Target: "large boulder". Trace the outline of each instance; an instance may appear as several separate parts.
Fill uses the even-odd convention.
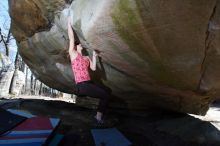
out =
[[[162,0],[76,0],[71,1],[57,0],[52,1],[36,0],[9,0],[10,11],[10,15],[12,19],[12,31],[17,41],[20,54],[36,76],[43,82],[49,86],[68,93],[74,93],[74,82],[69,60],[65,55],[67,40],[67,15],[71,14],[73,27],[82,44],[87,50],[89,54],[94,48],[101,52],[97,71],[92,73],[93,79],[106,85],[111,88],[113,92],[120,100],[119,106],[128,106],[129,108],[142,109],[151,106],[158,106],[178,111],[199,114],[205,114],[209,106],[209,103],[216,99],[220,94],[220,68],[219,63],[220,59],[219,54],[220,43],[219,39],[220,35],[220,1],[212,0],[188,1]],[[66,3],[71,3],[70,7]]]

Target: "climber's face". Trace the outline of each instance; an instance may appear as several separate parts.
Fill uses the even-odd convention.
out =
[[[80,52],[84,49],[82,48],[81,44],[80,44],[78,45],[77,46],[77,51]]]

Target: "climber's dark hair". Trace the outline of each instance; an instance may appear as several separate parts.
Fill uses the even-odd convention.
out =
[[[80,41],[78,36],[74,30],[74,37],[75,43],[74,41],[75,46],[80,44]]]
[[[73,0],[66,0],[64,1],[68,4],[71,4]]]

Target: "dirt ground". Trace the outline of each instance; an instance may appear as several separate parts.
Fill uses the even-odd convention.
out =
[[[177,113],[169,111],[160,110],[142,111],[130,111],[126,109],[109,109],[106,115],[105,120],[105,127],[114,127],[118,129],[128,139],[132,142],[133,146],[220,146],[220,133],[218,128],[214,127],[211,123],[207,121],[203,121],[190,115]],[[94,142],[91,133],[91,129],[97,128],[94,121],[95,109],[89,109],[81,107],[73,103],[69,103],[62,101],[51,101],[32,99],[24,99],[19,106],[14,108],[26,111],[39,116],[45,116],[57,118],[61,118],[61,123],[58,128],[56,132],[61,134],[68,135],[73,134],[78,136],[77,141],[78,142],[77,146],[94,146]]]

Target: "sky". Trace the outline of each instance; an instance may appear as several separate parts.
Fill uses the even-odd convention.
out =
[[[3,33],[7,35],[8,33],[8,31],[10,27],[10,21],[11,23],[10,17],[8,11],[8,0],[0,0],[0,26],[1,28]],[[11,61],[14,61],[15,59],[16,54],[17,50],[16,40],[15,42],[15,40],[11,40],[10,44],[9,45],[9,54]],[[5,50],[4,45],[0,43],[0,53],[1,51],[4,55],[5,54]]]

